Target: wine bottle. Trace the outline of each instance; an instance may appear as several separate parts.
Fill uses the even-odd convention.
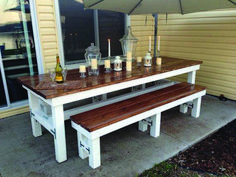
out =
[[[64,81],[62,73],[62,68],[60,62],[59,55],[56,56],[56,61],[55,74],[56,72],[55,81],[58,83],[63,83]]]

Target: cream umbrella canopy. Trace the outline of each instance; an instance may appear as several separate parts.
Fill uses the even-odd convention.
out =
[[[143,14],[162,13],[178,13],[183,14],[197,12],[212,10],[230,8],[235,8],[236,6],[236,0],[83,0],[85,8],[99,9],[104,10],[108,10],[126,13],[126,14],[131,15]]]
[[[92,9],[107,10],[125,13],[129,15],[148,14],[155,14],[155,32],[154,37],[155,35],[154,42],[154,57],[156,57],[156,53],[157,31],[157,14],[184,14],[198,12],[213,10],[222,9],[232,8],[236,8],[236,0],[83,0],[84,6],[85,8]],[[78,0],[76,1],[82,1]]]

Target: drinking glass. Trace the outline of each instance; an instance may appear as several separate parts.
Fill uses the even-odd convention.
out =
[[[65,83],[67,75],[68,72],[67,67],[63,67],[62,70],[62,75]]]
[[[49,73],[51,80],[53,83],[51,86],[53,87],[57,85],[53,82],[55,82],[55,78],[56,74],[55,69],[51,69],[50,68]]]

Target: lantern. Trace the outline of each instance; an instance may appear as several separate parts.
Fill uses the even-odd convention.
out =
[[[151,53],[147,53],[145,57],[144,58],[144,66],[151,66],[152,64],[152,58],[150,54]]]
[[[138,40],[132,33],[131,28],[129,25],[126,33],[120,40],[122,48],[123,54],[126,58],[127,56],[129,60],[130,58],[131,56],[131,59],[135,57],[135,53],[136,47]]]
[[[98,47],[94,46],[94,43],[91,43],[91,46],[84,50],[86,51],[85,55],[85,59],[88,66],[88,74],[91,75],[99,75],[99,64],[101,61],[101,56],[100,49]]]
[[[121,71],[122,69],[122,61],[119,56],[116,56],[114,62],[114,70],[117,71]]]

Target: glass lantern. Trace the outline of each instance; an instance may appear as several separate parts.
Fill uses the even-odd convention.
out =
[[[122,61],[119,56],[116,56],[114,62],[114,70],[117,71],[121,71],[122,69]]]
[[[145,57],[144,58],[144,66],[148,66],[148,67],[152,66],[152,58],[150,53],[147,53]]]
[[[131,28],[129,25],[126,33],[120,40],[122,48],[123,54],[126,58],[127,57],[135,58],[135,53],[136,47],[138,40],[132,33]],[[127,58],[129,59],[131,59],[129,58]]]
[[[86,51],[85,55],[85,59],[88,66],[88,74],[91,75],[99,75],[99,65],[101,61],[101,56],[100,49],[98,47],[94,46],[94,43],[91,43],[91,46],[84,50]]]

